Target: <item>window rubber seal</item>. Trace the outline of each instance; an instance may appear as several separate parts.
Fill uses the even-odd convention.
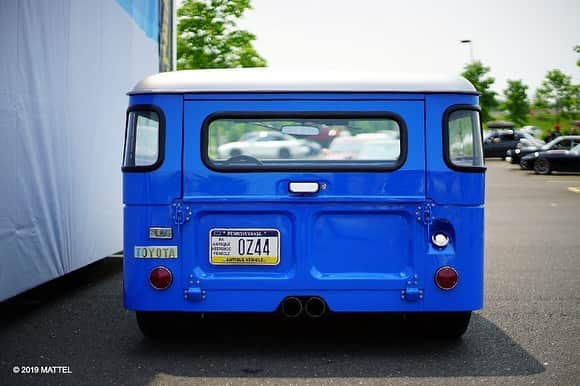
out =
[[[123,162],[124,164],[127,137],[127,133],[129,129],[128,124],[129,120],[128,120],[130,112],[156,112],[159,118],[158,156],[156,161],[152,164],[139,166],[122,166],[122,172],[130,173],[145,172],[150,172],[159,169],[164,162],[165,156],[165,116],[162,109],[156,105],[146,104],[139,104],[128,107],[126,114],[125,137],[123,151]]]
[[[486,166],[474,166],[458,165],[452,162],[449,152],[449,118],[452,113],[456,111],[475,111],[479,112],[480,135],[482,147],[481,149],[483,162],[485,162],[485,158],[483,154],[483,127],[481,119],[481,108],[476,105],[452,105],[444,111],[442,122],[443,136],[443,155],[445,163],[450,169],[461,172],[476,173],[485,173],[487,169]]]
[[[392,112],[370,111],[310,111],[266,112],[262,111],[250,112],[234,112],[224,111],[211,113],[204,119],[201,132],[201,157],[204,164],[210,170],[227,173],[236,172],[374,172],[389,172],[397,170],[405,164],[407,158],[408,136],[407,127],[402,117]],[[240,165],[225,167],[213,163],[207,152],[209,141],[209,126],[214,120],[223,119],[280,119],[305,118],[318,119],[322,118],[347,119],[375,119],[380,118],[389,119],[397,122],[399,129],[400,153],[396,163],[392,165],[373,165],[369,163],[358,165],[307,165],[295,166],[289,165],[269,167],[268,166]]]

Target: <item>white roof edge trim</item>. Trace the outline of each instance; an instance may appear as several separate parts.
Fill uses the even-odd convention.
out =
[[[426,74],[386,73],[371,72],[291,71],[274,70],[267,68],[245,68],[237,69],[189,70],[159,73],[148,77],[139,82],[128,94],[171,93],[210,93],[233,92],[406,92],[429,93],[458,93],[477,94],[476,90],[471,83],[462,77],[452,75]]]

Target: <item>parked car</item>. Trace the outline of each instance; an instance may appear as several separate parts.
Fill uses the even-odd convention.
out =
[[[511,153],[512,159],[515,157],[520,165],[521,168],[525,170],[529,170],[533,169],[533,164],[529,163],[525,157],[526,155],[531,154],[536,152],[540,152],[552,150],[570,150],[575,147],[575,145],[580,143],[580,136],[561,136],[553,140],[542,146],[524,147],[518,149],[514,149]]]
[[[309,155],[312,156],[318,155],[322,150],[322,146],[318,143],[313,140],[305,139],[309,137],[306,135],[300,136],[292,134],[292,137],[296,138],[297,136],[299,139],[303,138],[304,144],[309,147],[310,150]],[[260,136],[264,135],[265,131],[254,131],[243,134],[240,138],[240,141],[247,141]],[[277,131],[270,130],[272,131],[267,131],[267,134],[272,137],[277,138],[284,134]]]
[[[487,158],[494,157],[498,157],[505,159],[507,154],[507,150],[515,148],[521,139],[524,138],[523,134],[511,129],[506,130],[496,130],[489,133],[484,139],[484,156]]]
[[[260,158],[283,159],[308,156],[313,152],[312,148],[303,140],[297,139],[292,136],[274,131],[260,131],[255,134],[247,135],[238,141],[227,143],[218,147],[218,154],[223,158],[229,158],[243,155]]]
[[[553,171],[580,172],[580,143],[571,150],[552,150],[541,152],[534,152],[533,154],[529,154],[522,158],[522,160],[526,160],[527,163],[533,165],[533,170],[538,174],[545,175],[549,174]]]

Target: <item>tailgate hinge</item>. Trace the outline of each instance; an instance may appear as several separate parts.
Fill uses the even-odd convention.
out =
[[[181,200],[177,200],[172,203],[173,213],[172,217],[175,224],[179,226],[189,221],[192,215],[191,208],[183,203]]]
[[[427,201],[423,204],[418,206],[416,211],[415,213],[417,220],[425,225],[429,225],[432,224],[433,220],[432,208],[436,205],[435,204],[429,201]]]
[[[194,282],[193,275],[190,275],[189,282],[190,286],[184,289],[184,299],[195,302],[199,302],[205,300],[207,294],[206,290],[202,289],[200,285],[200,281],[198,280]]]
[[[401,299],[405,301],[411,302],[418,301],[423,299],[423,290],[418,287],[419,282],[417,273],[413,277],[409,277],[407,281],[407,287],[401,291]]]

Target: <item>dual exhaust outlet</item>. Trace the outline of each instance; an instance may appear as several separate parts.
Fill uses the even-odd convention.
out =
[[[291,296],[284,299],[281,304],[281,313],[287,318],[296,318],[303,314],[303,313],[310,318],[321,318],[327,311],[327,307],[325,302],[322,298],[315,296],[317,297],[300,298]]]

